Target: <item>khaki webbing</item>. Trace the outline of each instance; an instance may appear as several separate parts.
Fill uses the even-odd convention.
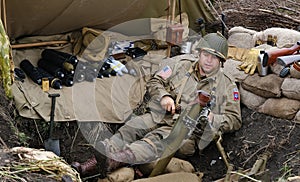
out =
[[[196,62],[192,64],[189,70],[186,74],[186,76],[182,79],[181,84],[181,86],[177,97],[176,98],[175,102],[176,106],[179,104],[179,101],[182,95],[183,90],[188,79],[191,75],[192,71],[193,73],[193,69],[194,65],[198,62],[196,60]]]

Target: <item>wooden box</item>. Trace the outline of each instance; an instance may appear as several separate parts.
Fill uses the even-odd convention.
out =
[[[171,44],[176,45],[181,44],[182,42],[182,40],[184,28],[181,24],[176,24],[178,25],[169,25],[167,28],[166,37],[166,41]]]

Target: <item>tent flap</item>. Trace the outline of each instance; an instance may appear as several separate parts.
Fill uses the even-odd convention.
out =
[[[49,1],[43,0],[28,0],[24,1],[16,0],[6,1],[6,16],[8,35],[12,40],[23,36],[50,35],[68,32],[86,27],[90,27],[105,30],[124,22],[136,19],[145,18],[156,18],[167,15],[168,0],[63,0],[53,0]],[[189,21],[192,22],[201,17],[207,22],[216,20],[204,0],[186,0],[181,2],[182,12],[186,12],[189,17]],[[190,26],[193,30],[196,26],[193,22]],[[176,14],[179,14],[178,5],[177,3]]]

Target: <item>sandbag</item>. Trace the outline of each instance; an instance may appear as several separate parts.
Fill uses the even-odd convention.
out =
[[[267,99],[258,95],[255,94],[246,90],[242,87],[239,87],[239,89],[241,97],[241,103],[245,105],[247,107],[253,110],[258,110],[259,106],[261,106]]]
[[[259,112],[270,115],[276,117],[286,119],[294,119],[294,118],[299,110],[300,108],[300,101],[290,99],[286,98],[270,98],[265,101],[265,103],[259,108],[258,112]]]
[[[295,122],[300,124],[300,110],[299,110],[296,115],[294,119]]]
[[[275,27],[269,28],[258,32],[258,31],[253,30],[249,29],[239,26],[231,28],[228,32],[229,36],[228,37],[228,43],[231,45],[242,48],[250,48],[254,47],[256,42],[258,41],[264,43],[268,42],[267,41],[268,35],[270,35],[274,38],[275,36],[277,39],[276,44],[277,48],[290,47],[300,40],[300,32],[295,30],[285,28]],[[242,39],[240,38],[243,37]]]
[[[288,177],[287,182],[300,182],[300,176],[295,176],[293,177]]]
[[[238,65],[242,64],[240,63],[242,62],[238,61],[232,59],[228,59],[224,64],[224,68],[223,69],[224,73],[228,74],[232,76],[234,78],[239,82],[243,81],[244,80],[245,80],[248,75],[249,74],[247,74],[243,71],[237,69]]]
[[[247,77],[241,84],[244,89],[249,91],[255,94],[266,98],[275,97],[280,97],[281,95],[281,86],[284,79],[279,77],[278,76],[274,74],[270,74],[266,76],[262,77],[260,77],[256,72],[254,75],[250,76]]]
[[[291,78],[285,78],[282,84],[281,88],[282,90],[282,94],[288,98],[293,99],[299,100],[300,102],[300,81],[299,79]]]
[[[173,173],[184,172],[191,173],[195,172],[195,170],[191,163],[187,161],[173,157],[167,166],[164,172],[165,173]],[[153,162],[145,164],[139,166],[140,171],[145,175],[150,175],[150,174],[155,166],[156,166],[157,162]]]
[[[133,182],[200,182],[201,180],[202,175],[198,175],[194,173],[190,173],[181,172],[177,173],[170,173],[157,176],[143,179],[134,180]]]
[[[279,78],[280,74],[281,70],[282,72],[282,68],[283,70],[285,66],[275,63],[276,64],[272,64],[269,66],[269,70],[267,70],[271,73],[276,74]]]
[[[180,159],[176,158],[172,158],[172,160],[171,160],[166,168],[166,173],[171,173],[186,172],[191,173],[195,172],[195,170],[191,163],[187,161]]]
[[[259,32],[239,26],[230,29],[228,33],[229,33],[228,42],[231,45],[243,48],[251,48],[255,46],[256,41],[260,41],[261,42],[266,43],[269,34],[273,37],[277,37],[276,45],[278,48],[289,47],[290,47],[300,40],[300,32],[295,30],[285,28],[275,27],[269,28]]]
[[[241,48],[250,48],[254,47],[254,43],[252,39],[253,39],[253,35],[257,33],[256,31],[239,26],[238,26],[230,29],[228,33],[229,33],[228,42],[230,45],[235,46]]]
[[[107,177],[103,179],[98,179],[98,182],[130,182],[134,180],[134,177],[135,173],[133,168],[126,167],[122,167],[114,171],[107,175]]]
[[[288,47],[290,47],[300,40],[300,32],[295,30],[285,28],[273,27],[262,31],[258,32],[253,35],[253,41],[260,40],[266,42],[269,34],[270,35],[273,37],[276,36],[277,38],[276,46],[279,48]]]

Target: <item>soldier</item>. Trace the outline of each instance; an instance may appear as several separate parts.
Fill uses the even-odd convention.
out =
[[[209,94],[211,98],[211,111],[208,116],[208,121],[212,127],[210,136],[214,136],[218,132],[224,133],[238,130],[241,126],[241,115],[239,93],[236,84],[231,78],[224,74],[221,68],[226,60],[228,49],[228,44],[226,39],[219,33],[210,33],[201,38],[196,48],[199,52],[199,57],[198,61],[184,60],[169,62],[160,69],[156,73],[147,84],[147,88],[151,98],[148,104],[148,112],[142,115],[133,117],[128,121],[111,137],[103,141],[97,142],[95,149],[98,151],[93,158],[81,164],[76,162],[71,165],[82,175],[86,174],[93,170],[102,170],[103,174],[126,164],[139,164],[152,162],[159,158],[162,154],[165,147],[161,141],[167,137],[170,133],[175,120],[180,116],[176,109],[180,105],[182,111],[196,100],[198,96],[197,91],[205,92]],[[214,137],[200,137],[198,132],[194,132],[191,138],[184,141],[178,151],[186,155],[192,155],[197,145],[201,151]],[[201,130],[204,128],[196,128],[195,131]]]

